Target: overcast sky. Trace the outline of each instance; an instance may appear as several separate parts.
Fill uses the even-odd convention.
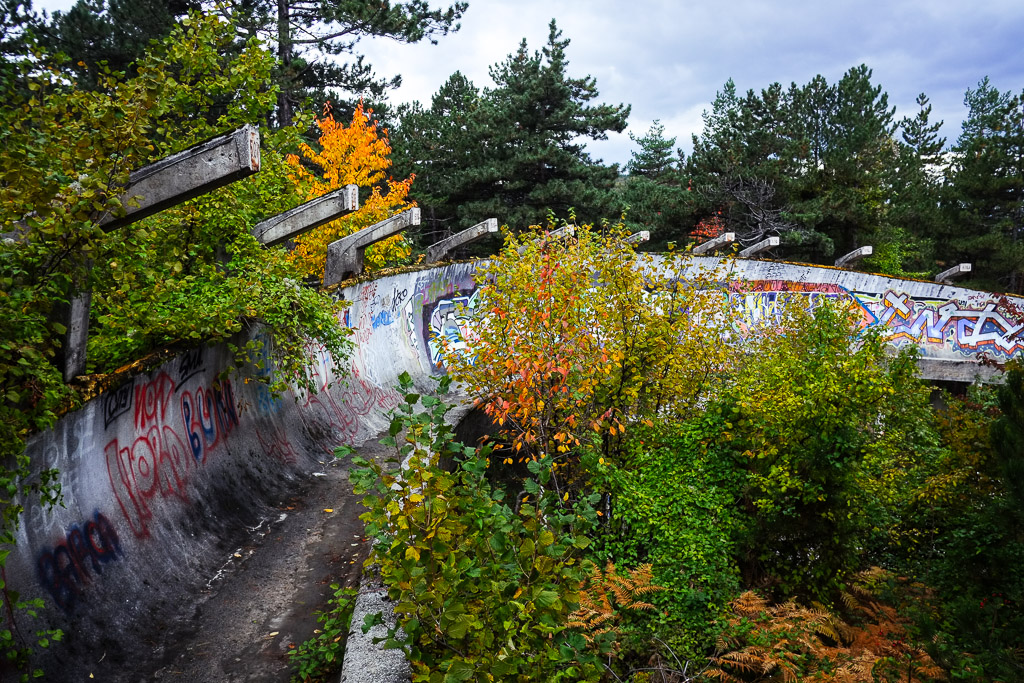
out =
[[[360,48],[381,75],[402,74],[404,85],[390,97],[393,103],[418,100],[428,105],[432,94],[458,69],[480,87],[491,86],[487,68],[508,56],[525,37],[532,51],[545,45],[549,21],[554,17],[570,44],[567,52],[570,76],[594,75],[603,102],[632,104],[629,132],[640,135],[658,118],[681,147],[689,151],[691,135],[702,130],[701,115],[728,78],[733,78],[739,91],[759,90],[773,82],[804,84],[818,73],[835,83],[849,67],[864,63],[873,69],[873,82],[887,91],[899,117],[916,113],[915,97],[922,91],[932,99],[934,119],[945,119],[944,135],[953,143],[964,115],[963,93],[987,74],[998,90],[1024,91],[1024,0],[860,0],[856,2],[822,0],[471,0],[459,32],[440,39],[438,44],[401,45],[390,41],[364,41]],[[634,146],[627,134],[612,134],[609,140],[590,144],[591,153],[607,162],[626,163]],[[35,0],[35,9],[68,7],[69,0]]]

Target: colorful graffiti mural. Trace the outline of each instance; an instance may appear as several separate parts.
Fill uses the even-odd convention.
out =
[[[474,338],[473,327],[473,316],[477,314],[478,292],[474,291],[468,295],[438,300],[423,310],[423,326],[431,365],[434,372],[444,372],[444,366],[441,354],[443,343],[451,349],[461,353],[467,352]]]
[[[1006,298],[986,297],[977,303],[969,300],[912,298],[908,293],[888,289],[882,293],[851,291],[837,284],[798,282],[775,280],[740,281],[731,288],[730,297],[740,315],[741,326],[757,326],[780,318],[785,301],[794,297],[806,297],[811,308],[822,298],[842,301],[851,305],[859,317],[862,328],[879,325],[885,328],[890,343],[898,347],[917,345],[926,356],[929,351],[943,348],[965,355],[987,353],[1006,359],[1024,350],[1024,339],[1019,335],[1024,328],[1024,312]]]

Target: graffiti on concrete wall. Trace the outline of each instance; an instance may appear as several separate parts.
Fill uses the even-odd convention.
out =
[[[730,299],[742,332],[755,327],[774,324],[781,319],[786,303],[795,298],[803,300],[812,308],[822,299],[840,301],[851,306],[858,317],[862,329],[877,322],[875,315],[850,291],[838,285],[796,282],[777,280],[760,280],[758,281],[741,281],[732,285]]]
[[[347,439],[357,434],[361,419],[375,409],[390,410],[400,403],[400,398],[394,389],[385,389],[363,377],[359,364],[353,363],[350,367],[350,375],[341,373],[333,356],[321,344],[308,344],[306,351],[311,361],[309,370],[315,391],[299,391],[299,405],[305,410],[316,408]],[[326,453],[331,453],[338,444],[325,441],[321,443]]]
[[[211,450],[218,446],[239,423],[232,384],[227,378],[216,384],[178,392],[179,385],[167,371],[162,370],[153,379],[135,382],[125,413],[132,413],[134,437],[127,442],[116,436],[109,441],[104,449],[108,474],[112,490],[129,528],[139,538],[149,537],[148,521],[152,518],[151,503],[152,499],[176,499],[188,502],[186,486],[195,469],[207,462]]]
[[[182,391],[180,400],[182,419],[182,423],[187,433],[192,454],[198,463],[204,463],[210,451],[239,424],[231,380],[223,380],[219,385],[207,387],[197,387],[194,392],[187,390]]]
[[[430,362],[434,372],[444,372],[442,352],[444,346],[458,353],[466,353],[474,338],[472,327],[472,318],[477,313],[478,303],[478,290],[466,295],[438,300],[423,309],[424,328]]]
[[[66,611],[72,610],[79,597],[94,575],[101,575],[104,565],[117,560],[122,556],[120,540],[113,524],[97,510],[92,519],[70,527],[63,538],[52,547],[41,553],[36,560],[37,577],[59,607]]]
[[[1024,339],[1019,335],[1024,328],[1024,313],[1006,299],[986,296],[977,301],[950,299],[913,298],[907,293],[889,289],[882,293],[851,291],[837,284],[797,282],[774,280],[757,280],[737,283],[730,295],[736,310],[740,313],[741,327],[757,326],[780,318],[785,301],[794,297],[806,298],[812,307],[822,298],[844,301],[853,307],[863,328],[878,325],[884,327],[889,336],[889,342],[899,347],[917,344],[925,354],[930,350],[945,349],[964,355],[989,353],[1006,359],[1024,350]]]

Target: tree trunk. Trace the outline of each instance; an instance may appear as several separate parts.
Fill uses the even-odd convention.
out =
[[[278,50],[282,73],[281,86],[278,96],[277,111],[277,124],[281,127],[289,126],[292,122],[291,87],[292,74],[291,69],[293,47],[290,34],[290,11],[289,0],[278,0]]]

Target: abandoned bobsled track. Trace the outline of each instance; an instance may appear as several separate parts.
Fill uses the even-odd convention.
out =
[[[18,629],[27,640],[40,627],[62,628],[66,638],[39,657],[51,680],[286,681],[288,664],[284,653],[311,635],[316,619],[310,614],[328,596],[329,582],[355,581],[365,550],[357,506],[332,450],[341,443],[364,445],[374,455],[373,439],[388,425],[387,413],[402,399],[394,388],[401,373],[408,372],[421,392],[435,391],[434,377],[444,372],[438,353],[440,337],[464,345],[475,310],[475,262],[401,272],[336,290],[350,305],[339,322],[354,329],[354,350],[342,368],[321,349],[310,348],[318,391],[271,396],[257,376],[241,374],[218,380],[232,360],[225,346],[196,348],[101,395],[28,443],[34,470],[58,469],[64,504],[48,510],[29,500],[6,571],[7,584],[25,597],[41,597],[46,605],[37,621],[18,617]],[[1001,360],[1023,353],[1024,301],[935,283],[901,280],[830,268],[740,259],[735,266],[740,287],[728,294],[751,324],[773,317],[783,297],[841,298],[857,308],[864,327],[884,326],[895,344],[920,348],[922,375],[927,379],[969,381],[992,370],[977,363],[982,354]],[[694,259],[699,266],[718,262],[714,259]]]

